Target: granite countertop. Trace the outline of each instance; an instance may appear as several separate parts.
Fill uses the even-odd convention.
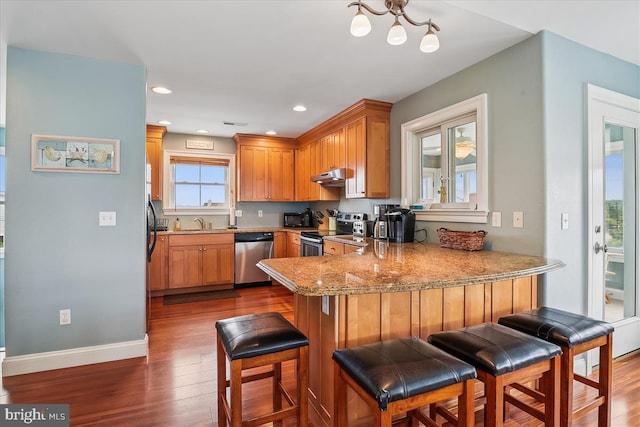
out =
[[[201,229],[188,229],[178,230],[158,231],[158,235],[169,235],[192,234],[230,234],[252,232],[275,232],[282,231],[299,233],[303,231],[318,230],[314,228],[295,228],[273,227],[240,228],[230,228],[222,227],[216,228],[200,230]]]
[[[563,267],[563,262],[541,257],[483,250],[469,252],[442,248],[436,244],[414,243],[388,243],[366,238],[366,245],[350,255],[265,259],[256,264],[274,279],[295,293],[306,296],[341,295],[399,292],[487,283],[541,274]]]

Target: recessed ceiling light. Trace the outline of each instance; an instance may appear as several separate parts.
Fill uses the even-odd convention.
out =
[[[200,129],[196,131],[197,133],[201,134],[205,134],[209,133],[209,131],[204,129]]]
[[[265,132],[267,135],[277,135],[277,132],[273,130],[270,130]]]
[[[170,125],[173,123],[167,120],[161,120],[157,122],[159,123],[157,124],[166,125]]]
[[[161,94],[171,94],[172,92],[173,91],[168,88],[164,87],[157,86],[159,87],[152,87],[151,90],[156,93]]]
[[[297,105],[293,107],[293,110],[297,112],[303,112],[307,110],[307,108],[303,105]]]

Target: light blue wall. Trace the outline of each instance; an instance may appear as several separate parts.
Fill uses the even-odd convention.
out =
[[[545,143],[544,166],[546,189],[544,203],[546,208],[544,221],[547,225],[545,240],[545,254],[549,257],[563,260],[568,266],[550,275],[544,302],[571,311],[587,313],[587,264],[591,249],[587,247],[588,237],[588,197],[586,84],[591,84],[640,99],[640,67],[588,48],[552,33],[544,32],[541,36],[544,60],[543,65],[544,97],[544,139]],[[560,231],[561,212],[569,213],[570,229]]]
[[[437,242],[436,228],[444,226],[460,230],[476,230],[482,228],[488,231],[486,247],[495,250],[546,256],[564,261],[566,267],[548,274],[542,279],[541,303],[576,312],[586,313],[587,289],[587,224],[588,220],[586,106],[585,85],[589,83],[635,97],[640,97],[640,67],[601,53],[549,32],[543,32],[420,91],[394,104],[391,113],[391,200],[367,201],[375,203],[398,202],[400,198],[400,127],[403,123],[481,93],[488,93],[489,123],[489,210],[503,212],[502,228],[474,224],[419,222],[416,228],[428,228],[430,242]],[[514,229],[511,225],[512,211],[524,211],[524,229]],[[560,230],[560,215],[568,211],[570,219],[570,230]],[[341,200],[340,209],[351,209],[355,202]]]
[[[146,73],[143,66],[103,61],[67,55],[31,51],[9,47],[7,63],[7,179],[5,299],[6,305],[6,341],[7,357],[143,339],[145,335],[145,86]],[[119,175],[31,172],[30,140],[33,133],[116,139],[120,140],[121,170]],[[98,211],[116,211],[117,227],[98,227]],[[72,325],[59,327],[59,309],[71,309]]]
[[[488,94],[489,210],[502,212],[503,224],[502,228],[494,228],[487,224],[478,224],[419,222],[416,228],[427,228],[429,242],[438,242],[436,229],[443,226],[458,230],[474,230],[483,229],[487,231],[486,247],[495,250],[516,252],[541,256],[544,251],[544,222],[543,127],[542,112],[543,108],[541,67],[542,54],[540,37],[532,37],[522,42],[420,91],[394,104],[391,113],[391,168],[392,196],[397,204],[400,199],[400,126],[406,122],[483,93]],[[514,211],[524,212],[524,228],[516,229],[511,226],[511,216]]]

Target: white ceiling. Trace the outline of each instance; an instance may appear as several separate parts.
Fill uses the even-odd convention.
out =
[[[147,99],[147,123],[170,119],[169,131],[193,134],[198,129],[206,129],[214,136],[230,136],[236,133],[263,133],[272,128],[281,136],[296,137],[363,98],[395,102],[544,29],[640,66],[640,0],[605,1],[551,0],[435,1],[411,0],[406,12],[415,20],[422,21],[431,18],[440,26],[440,50],[433,54],[422,54],[417,47],[425,29],[405,25],[409,41],[400,47],[386,44],[386,33],[393,20],[390,16],[369,17],[374,30],[365,38],[354,38],[349,33],[349,24],[356,10],[347,8],[350,0],[242,0],[174,1],[168,0],[108,1],[29,1],[0,0],[0,40],[10,46],[142,64],[147,67],[149,87],[163,85],[173,89],[173,95],[163,96],[149,92]],[[306,104],[308,112],[294,113],[291,108],[298,103]],[[383,0],[369,0],[368,4],[383,11]],[[224,121],[248,123],[242,127],[225,125]]]

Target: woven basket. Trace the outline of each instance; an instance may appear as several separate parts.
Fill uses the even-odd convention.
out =
[[[484,242],[487,232],[482,230],[473,232],[456,231],[445,228],[439,228],[437,231],[441,247],[462,250],[475,251],[483,249]]]

